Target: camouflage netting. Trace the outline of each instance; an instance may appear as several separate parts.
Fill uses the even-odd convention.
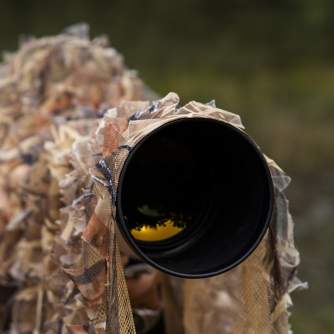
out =
[[[290,293],[296,288],[305,286],[296,276],[296,269],[299,263],[299,255],[293,244],[293,223],[288,207],[288,202],[283,192],[291,180],[277,165],[274,161],[266,157],[275,186],[275,212],[268,232],[254,253],[238,267],[222,275],[207,279],[195,280],[184,280],[163,276],[162,281],[164,309],[168,333],[270,333],[284,334],[289,332],[288,315],[288,308],[291,304]],[[161,125],[179,118],[190,117],[207,117],[230,123],[240,129],[244,129],[239,116],[217,108],[212,103],[206,104],[191,102],[180,108],[178,107],[179,99],[175,93],[170,93],[163,99],[152,102],[127,102],[106,113],[101,123],[94,142],[100,142],[103,159],[97,162],[98,169],[91,168],[92,178],[103,186],[106,198],[111,193],[108,203],[115,201],[118,177],[130,149],[146,135]],[[119,120],[115,115],[127,116],[136,111],[130,118],[127,126],[121,129]],[[110,170],[101,174],[101,166],[107,166]],[[111,219],[115,216],[115,209],[113,205]]]
[[[243,127],[237,115],[218,109],[214,105],[191,102],[178,109],[179,98],[174,92],[155,102],[129,101],[150,99],[151,95],[134,73],[125,69],[121,56],[102,39],[91,41],[70,31],[64,35],[25,42],[18,53],[10,56],[1,67],[0,96],[0,175],[0,263],[2,328],[14,333],[135,333],[134,319],[139,332],[145,332],[157,321],[163,304],[167,333],[288,333],[288,307],[291,303],[289,293],[303,284],[295,277],[299,256],[293,244],[293,224],[283,192],[290,180],[272,160],[267,159],[275,185],[276,209],[269,231],[255,252],[242,264],[228,273],[212,278],[200,280],[183,280],[160,275],[150,268],[137,269],[144,264],[129,265],[132,260],[120,252],[115,235],[115,201],[118,177],[128,152],[143,136],[164,123],[180,117],[209,117],[230,123],[239,128]]]
[[[80,275],[79,264],[81,260],[96,273],[103,277],[105,264],[105,252],[102,257],[81,238],[87,219],[94,211],[96,199],[92,193],[90,176],[80,170],[88,165],[70,154],[73,143],[93,132],[106,110],[126,100],[149,99],[152,94],[137,77],[136,73],[125,68],[122,56],[109,45],[105,37],[89,41],[86,25],[81,25],[67,31],[59,36],[26,40],[17,53],[7,55],[0,67],[0,261],[0,323],[2,330],[10,328],[12,333],[53,333],[89,330],[99,320],[87,321],[97,316],[96,307],[102,297],[105,279],[100,280],[103,287],[90,283],[86,275]],[[80,260],[78,255],[85,248],[85,256]],[[129,276],[129,284],[134,280]]]

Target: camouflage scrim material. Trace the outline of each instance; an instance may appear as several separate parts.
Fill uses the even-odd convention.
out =
[[[275,185],[276,209],[270,229],[256,251],[238,267],[223,275],[203,280],[182,280],[159,274],[146,266],[139,276],[129,264],[132,260],[120,251],[115,230],[115,202],[119,174],[130,149],[147,134],[164,123],[183,117],[206,117],[218,119],[243,129],[239,116],[217,108],[212,104],[190,103],[178,108],[179,98],[175,93],[168,94],[165,98],[151,102],[151,95],[133,72],[126,69],[121,56],[113,49],[107,46],[105,39],[89,40],[85,33],[85,25],[58,36],[27,41],[16,54],[10,55],[0,69],[0,292],[1,331],[12,333],[73,333],[120,334],[135,333],[144,333],[155,325],[163,307],[167,333],[255,333],[289,333],[287,308],[291,303],[289,295],[293,290],[304,285],[295,277],[299,256],[293,244],[293,224],[283,192],[290,180],[271,159],[267,159]],[[162,301],[158,289],[159,285],[162,289]]]
[[[108,45],[107,38],[89,39],[87,25],[78,25],[57,36],[26,40],[16,53],[6,55],[4,62],[0,66],[0,296],[0,331],[14,333],[91,333],[100,331],[97,309],[105,288],[107,259],[105,245],[95,248],[83,238],[84,228],[92,225],[99,215],[94,215],[97,200],[92,179],[86,168],[96,157],[90,155],[93,150],[81,148],[73,151],[74,142],[82,142],[97,130],[98,121],[108,109],[126,100],[150,99],[151,94],[134,72],[127,69],[120,54]],[[100,279],[98,283],[90,281],[89,274]],[[85,236],[89,242],[94,236],[88,231]],[[89,268],[88,273],[82,268]]]
[[[288,321],[288,308],[291,304],[290,293],[297,288],[302,288],[306,286],[296,276],[296,269],[299,263],[299,254],[294,245],[293,238],[293,223],[288,207],[288,202],[284,194],[284,189],[288,186],[290,179],[277,165],[274,161],[266,157],[272,176],[275,188],[275,210],[269,230],[260,244],[252,255],[238,267],[225,274],[211,278],[199,280],[184,280],[164,277],[163,282],[165,314],[167,329],[168,333],[255,333],[274,333],[281,334],[290,332]],[[105,157],[103,161],[110,169],[112,177],[102,176],[99,171],[93,171],[93,177],[106,187],[115,196],[113,189],[117,188],[118,176],[129,151],[123,147],[132,147],[146,135],[156,128],[167,122],[180,118],[189,117],[205,117],[214,118],[232,124],[240,129],[244,129],[239,116],[217,108],[212,104],[203,104],[196,102],[191,102],[182,107],[178,107],[179,99],[176,94],[170,93],[163,99],[150,103],[138,103],[124,102],[119,108],[109,111],[102,122],[98,133],[103,135],[101,142]],[[128,125],[124,130],[120,132],[119,121],[114,114],[129,115],[134,111],[136,112],[130,117]],[[115,129],[117,134],[110,132],[111,127]]]

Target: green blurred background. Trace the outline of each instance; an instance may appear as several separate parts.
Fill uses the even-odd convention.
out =
[[[293,294],[295,306],[291,320],[296,334],[334,333],[334,237],[334,226],[332,220],[334,213],[334,95],[332,91],[334,82],[334,2],[329,0],[283,0],[279,1],[257,0],[253,1],[239,0],[232,1],[168,0],[106,1],[60,0],[51,2],[38,0],[0,0],[0,51],[17,49],[18,36],[27,35],[41,36],[59,33],[66,26],[79,22],[90,23],[92,36],[103,34],[110,36],[111,44],[123,53],[129,67],[137,69],[144,81],[160,95],[175,90],[181,97],[183,102],[193,99],[204,102],[215,99],[219,107],[240,114],[248,130],[268,155],[274,158],[293,178],[288,194],[296,223],[296,241],[301,254],[300,278],[309,282],[310,290]]]

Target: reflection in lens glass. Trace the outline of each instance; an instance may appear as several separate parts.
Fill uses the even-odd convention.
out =
[[[157,225],[156,227],[146,226],[145,225],[140,228],[131,230],[131,233],[134,238],[141,241],[159,241],[167,239],[172,237],[176,235],[184,229],[185,228],[175,226],[173,222],[174,221],[168,220],[162,225]]]
[[[138,240],[151,242],[154,241],[161,241],[175,236],[185,229],[188,225],[190,221],[190,217],[186,217],[182,214],[160,210],[149,206],[150,205],[142,205],[137,207],[136,222],[131,222],[131,227],[130,231],[133,237]]]

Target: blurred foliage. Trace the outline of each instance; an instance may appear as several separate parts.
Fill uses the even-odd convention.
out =
[[[329,0],[289,0],[274,1],[256,0],[251,2],[245,0],[225,1],[177,0],[160,1],[154,0],[84,1],[0,0],[0,50],[16,50],[18,36],[27,35],[41,36],[59,33],[63,28],[77,22],[88,22],[92,27],[92,36],[107,34],[112,44],[123,53],[129,66],[138,69],[141,77],[159,94],[163,95],[170,91],[176,91],[184,102],[193,99],[203,101],[216,100],[218,106],[240,114],[249,131],[267,154],[273,157],[295,179],[289,190],[293,214],[295,214],[297,243],[302,255],[301,277],[310,283],[310,291],[294,294],[295,307],[292,319],[295,333],[334,333],[334,284],[332,280],[334,267],[332,235],[334,228],[331,222],[334,212],[334,156],[333,152],[334,134],[334,97],[331,86],[334,82],[334,2]]]

